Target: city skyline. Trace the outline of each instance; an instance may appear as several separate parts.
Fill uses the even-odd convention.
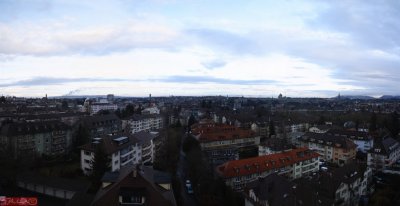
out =
[[[292,97],[332,97],[340,93],[344,95],[365,95],[377,97],[383,95],[399,95],[398,82],[400,78],[400,40],[398,33],[400,26],[399,17],[400,3],[396,1],[301,1],[200,1],[156,0],[142,1],[130,0],[108,1],[49,1],[45,0],[17,1],[0,1],[0,93],[6,95],[34,97],[72,95],[98,95],[112,93],[118,96],[147,96],[150,92],[155,96],[192,96],[215,95],[271,97],[280,94]]]

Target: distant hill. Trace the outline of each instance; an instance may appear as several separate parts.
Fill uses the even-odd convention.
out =
[[[371,100],[376,98],[370,96],[356,95],[343,95],[345,96],[340,96],[341,99],[348,99],[357,100],[355,99],[364,100]],[[337,99],[339,97],[333,97]]]
[[[382,95],[384,96],[380,97],[380,99],[400,99],[400,96],[386,95]]]

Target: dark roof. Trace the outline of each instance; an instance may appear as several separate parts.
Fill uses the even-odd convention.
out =
[[[26,173],[22,174],[17,177],[17,181],[23,181],[21,182],[31,183],[39,185],[44,185],[69,191],[82,192],[86,192],[90,185],[90,183],[86,181],[83,180],[69,179],[62,178],[49,176],[43,176],[38,174],[32,173]]]
[[[301,194],[300,198],[305,198],[304,202],[309,202],[309,194],[318,194],[318,199],[321,199],[321,201],[330,202],[334,202],[335,198],[336,192],[342,183],[347,184],[351,184],[355,182],[359,178],[364,178],[364,173],[367,167],[364,165],[354,163],[350,163],[345,165],[341,167],[328,172],[323,172],[312,176],[308,178],[302,178],[294,181],[297,185],[296,193]]]
[[[38,119],[59,119],[67,117],[78,117],[82,116],[87,113],[81,112],[58,112],[56,113],[36,114],[18,115],[18,118],[21,119],[31,120]]]
[[[254,192],[254,193],[259,200],[263,201],[268,200],[268,205],[273,206],[279,206],[294,205],[295,198],[293,191],[293,187],[296,185],[283,177],[274,173],[268,176],[249,183],[245,186],[246,196],[251,188]]]
[[[108,172],[105,172],[101,180],[103,182],[108,182],[112,183],[116,182],[119,176],[119,172],[115,171],[115,172],[106,171]]]
[[[282,151],[292,149],[292,146],[286,138],[272,138],[265,140],[265,142],[261,145],[267,147],[274,151]]]
[[[120,122],[120,119],[114,114],[108,114],[106,115],[100,115],[86,116],[82,118],[82,122],[86,127],[90,129],[91,128],[103,125],[111,125]]]
[[[375,139],[373,148],[368,152],[372,153],[386,155],[388,155],[400,147],[400,143],[394,139],[390,137],[385,137],[387,138],[379,138]]]
[[[76,192],[78,193],[75,193],[71,200],[65,205],[68,206],[85,206],[90,205],[94,197],[94,195],[93,194],[89,194],[81,192]]]
[[[164,193],[172,193],[172,191],[165,191],[160,187],[156,185],[152,182],[145,178],[143,174],[140,170],[136,170],[134,167],[128,167],[120,170],[120,174],[116,182],[104,188],[101,188],[96,195],[91,205],[96,206],[102,206],[119,205],[119,195],[129,190],[140,191],[146,196],[146,205],[150,206],[154,206],[163,205],[163,206],[176,205],[175,201],[171,201],[165,197]],[[134,177],[134,172],[136,175]],[[138,171],[136,173],[134,171]]]
[[[356,144],[351,141],[347,139],[347,137],[325,133],[316,133],[308,132],[301,136],[300,139],[301,141],[306,142],[314,142],[320,144],[331,146],[338,148],[343,148],[350,149],[355,148],[358,146]]]
[[[355,131],[339,129],[331,129],[326,132],[328,134],[343,136],[354,140],[363,140],[368,141],[366,140],[371,140],[372,138],[367,132],[359,131]]]
[[[163,117],[159,114],[136,114],[132,115],[129,119],[128,117],[129,120],[137,121],[146,119],[155,118],[159,118]]]
[[[46,133],[51,132],[57,130],[68,130],[69,128],[66,124],[59,121],[53,121],[28,122],[25,122],[13,123],[5,125],[2,129],[1,134],[7,136],[16,136],[30,134]]]
[[[151,132],[142,131],[141,132],[135,133],[133,134],[136,139],[139,140],[140,143],[143,144],[150,141],[156,137],[158,135],[154,134],[150,133]]]
[[[220,141],[225,140],[238,139],[253,138],[257,136],[255,132],[249,129],[245,129],[226,124],[208,123],[197,123],[191,126],[191,133],[196,136],[199,142],[205,142]]]
[[[139,141],[134,135],[130,134],[116,134],[118,135],[109,136],[105,136],[101,138],[100,142],[101,146],[103,146],[104,149],[107,154],[111,154],[117,151],[134,144],[139,143]],[[78,147],[83,150],[95,152],[96,148],[96,144],[90,143]],[[120,144],[115,140],[122,137],[127,137],[127,142]]]

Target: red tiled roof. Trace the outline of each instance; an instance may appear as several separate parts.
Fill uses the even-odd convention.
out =
[[[198,136],[198,140],[201,142],[216,141],[220,140],[239,139],[246,138],[250,138],[255,136],[255,132],[251,130],[239,128],[231,125],[223,124],[208,123],[205,123],[201,124],[196,124],[192,126],[192,134],[196,136]]]
[[[239,160],[230,161],[223,164],[217,167],[217,171],[222,177],[227,178],[242,176],[244,176],[256,173],[261,173],[269,170],[281,168],[300,162],[321,156],[317,153],[312,151],[307,148],[299,148],[286,152],[273,154],[245,159]]]

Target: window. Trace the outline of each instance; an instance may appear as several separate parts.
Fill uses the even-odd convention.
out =
[[[142,203],[142,197],[138,196],[122,196],[122,203]]]
[[[83,152],[86,154],[84,155],[90,156],[91,154],[91,152],[87,151]]]

